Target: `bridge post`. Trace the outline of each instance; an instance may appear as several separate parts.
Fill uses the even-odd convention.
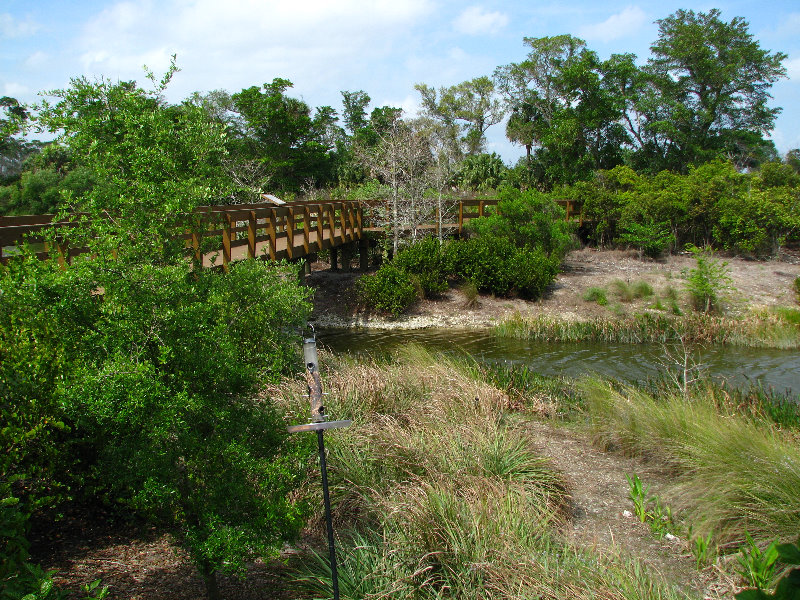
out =
[[[334,271],[338,271],[338,247],[330,247],[330,270]]]
[[[222,238],[223,270],[228,273],[229,269],[229,264],[231,260],[231,238],[232,232],[231,233],[232,224],[230,214],[224,214],[222,221]]]
[[[255,211],[249,211],[248,226],[248,257],[252,259],[256,258],[257,220]]]
[[[346,243],[341,246],[341,267],[343,272],[350,272],[353,252],[353,243]]]

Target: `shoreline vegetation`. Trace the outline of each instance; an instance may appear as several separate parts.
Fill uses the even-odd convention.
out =
[[[340,583],[343,598],[529,598],[730,598],[740,589],[754,584],[741,571],[739,557],[748,557],[748,544],[761,549],[774,540],[794,541],[800,524],[800,509],[795,492],[800,486],[799,420],[781,424],[764,412],[760,399],[728,396],[699,383],[688,388],[667,385],[647,391],[598,380],[570,381],[540,376],[523,367],[491,367],[466,359],[445,358],[413,345],[382,361],[325,355],[323,369],[331,414],[355,421],[349,431],[328,436],[334,509],[340,552]],[[574,483],[554,463],[552,447],[537,447],[530,432],[537,422],[593,442],[612,456],[632,458],[660,473],[658,493],[641,499],[648,508],[639,525],[636,518],[615,525],[629,528],[628,536],[658,539],[657,550],[641,554],[627,537],[611,543],[580,544],[569,533],[582,518],[626,519],[598,508],[592,518],[575,511]],[[298,583],[314,597],[331,596],[330,568],[322,548],[306,556],[299,568]],[[303,382],[297,378],[265,390],[296,422],[304,419],[307,401]],[[780,573],[779,565],[770,563],[764,589],[773,585]],[[587,460],[572,450],[572,461]],[[630,511],[636,507],[632,485]]]
[[[574,321],[560,320],[549,317],[524,317],[518,313],[496,326],[494,330],[499,337],[509,337],[548,342],[599,342],[633,344],[679,341],[690,344],[707,344],[784,349],[800,348],[800,327],[786,320],[776,313],[763,312],[741,318],[696,314],[677,316],[656,315],[645,313],[623,318],[599,318],[587,321]]]

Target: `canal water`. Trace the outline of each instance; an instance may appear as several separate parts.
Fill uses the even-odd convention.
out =
[[[435,328],[412,330],[325,329],[317,330],[318,343],[336,353],[377,356],[390,354],[404,345],[419,344],[431,350],[454,354],[467,353],[480,361],[522,364],[543,375],[576,377],[595,374],[631,382],[641,382],[660,377],[668,370],[677,371],[684,356],[683,351],[654,344],[547,343],[497,337],[490,331],[439,329]],[[691,360],[705,375],[737,387],[748,387],[753,384],[800,396],[800,351],[720,346],[694,349]]]

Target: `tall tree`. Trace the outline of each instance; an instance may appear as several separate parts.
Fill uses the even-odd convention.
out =
[[[729,22],[723,20],[717,8],[706,13],[680,9],[665,19],[658,20],[659,38],[651,47],[652,55],[646,68],[652,91],[638,104],[647,121],[647,137],[643,149],[652,161],[661,161],[659,166],[684,171],[692,164],[698,164],[725,153],[737,155],[748,149],[759,155],[758,147],[764,145],[764,137],[773,129],[775,120],[781,109],[768,107],[771,85],[787,74],[783,64],[787,54],[764,50],[749,32],[747,21],[737,16]]]
[[[365,92],[360,90],[354,92],[342,91],[343,105],[343,119],[345,124],[345,128],[352,137],[359,131],[368,125],[369,121],[366,110],[371,100],[370,96]]]
[[[536,171],[536,179],[544,186],[586,178],[592,169],[612,167],[620,161],[620,148],[627,138],[619,122],[624,104],[612,86],[616,66],[613,61],[601,62],[594,52],[586,48],[584,41],[568,34],[550,37],[525,38],[524,43],[531,48],[525,61],[500,67],[495,72],[495,80],[511,113],[507,126],[507,135],[510,140],[525,147],[529,169]]]
[[[241,130],[237,132],[233,150],[235,154],[260,162],[270,179],[270,185],[277,190],[298,191],[306,181],[313,180],[319,185],[332,181],[334,170],[335,131],[336,113],[331,107],[320,107],[313,115],[311,108],[303,101],[285,95],[292,85],[289,80],[277,78],[270,83],[265,83],[261,88],[253,86],[231,96],[236,111],[241,117]]]
[[[426,116],[436,119],[448,126],[459,126],[463,133],[462,141],[468,154],[478,154],[483,150],[485,143],[485,131],[491,126],[500,122],[504,115],[502,103],[495,96],[495,85],[489,77],[481,76],[450,87],[441,87],[438,92],[433,88],[425,84],[414,85],[421,95],[423,110]]]

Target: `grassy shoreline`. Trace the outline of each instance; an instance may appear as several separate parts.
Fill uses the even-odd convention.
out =
[[[587,598],[671,599],[695,597],[695,593],[660,577],[634,556],[574,545],[563,534],[571,519],[566,503],[570,488],[543,452],[532,446],[524,425],[532,420],[567,421],[580,434],[669,467],[686,500],[675,517],[683,521],[686,544],[699,535],[710,535],[714,543],[731,548],[743,540],[746,527],[760,545],[776,537],[787,539],[800,523],[800,508],[792,492],[800,483],[797,425],[783,427],[763,413],[756,401],[694,387],[690,398],[674,387],[656,393],[599,382],[584,383],[543,377],[523,368],[486,367],[468,359],[452,359],[413,346],[384,361],[326,357],[323,370],[330,414],[355,421],[352,428],[329,436],[331,479],[341,555],[342,598]],[[330,597],[330,570],[324,554],[309,556],[298,583],[317,597]],[[271,396],[299,423],[308,407],[304,383],[296,380],[269,391]],[[747,486],[756,473],[758,485]],[[751,449],[758,460],[749,460]]]
[[[525,316],[518,313],[496,325],[494,329],[497,336],[548,342],[594,342],[636,344],[645,343],[662,343],[681,340],[688,344],[706,344],[785,349],[800,348],[800,328],[791,318],[795,315],[763,311],[759,313],[752,313],[743,318],[737,318],[693,313],[679,316],[645,313],[623,318],[597,318],[589,320],[568,320],[542,316]]]

